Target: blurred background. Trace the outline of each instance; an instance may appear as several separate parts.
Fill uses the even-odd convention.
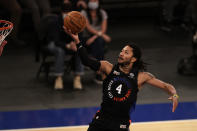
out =
[[[51,15],[57,15],[62,13],[62,0],[10,0],[0,0],[0,19],[8,20],[14,23],[14,28],[12,32],[6,39],[8,43],[5,47],[2,55],[0,58],[0,112],[15,111],[19,111],[74,108],[99,107],[101,102],[102,94],[102,86],[94,81],[95,73],[89,69],[85,67],[83,75],[80,76],[83,88],[79,90],[75,90],[73,83],[74,76],[72,63],[69,58],[65,58],[65,70],[63,78],[63,89],[57,91],[54,86],[56,79],[54,75],[54,56],[46,54],[43,50],[44,41],[39,37],[43,34],[39,27],[46,23],[42,21],[44,16]],[[196,47],[197,36],[196,34],[197,2],[194,0],[100,0],[100,5],[107,13],[107,29],[106,33],[112,40],[104,46],[104,58],[115,65],[120,50],[128,43],[136,43],[142,48],[144,61],[149,63],[148,70],[150,72],[160,79],[173,85],[180,96],[180,102],[197,102],[197,70]],[[142,89],[139,93],[137,105],[147,104],[170,103],[167,99],[169,96],[160,90],[145,84],[143,91]],[[71,10],[76,10],[80,11],[88,7],[77,6],[77,0],[71,0],[72,6]],[[54,24],[50,24],[47,28],[53,28]]]

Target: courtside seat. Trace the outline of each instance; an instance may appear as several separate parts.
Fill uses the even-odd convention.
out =
[[[53,70],[55,58],[53,54],[47,49],[47,44],[48,44],[46,39],[48,35],[49,29],[52,23],[56,20],[57,20],[58,16],[55,14],[51,14],[47,16],[46,16],[41,19],[40,28],[39,41],[37,55],[38,57],[39,55],[38,62],[40,62],[40,65],[36,75],[36,78],[39,79],[41,74],[44,73],[45,76],[47,80],[48,80],[50,72],[51,73],[53,73]],[[65,58],[65,73],[70,73],[70,72],[72,69],[72,55],[66,55]]]

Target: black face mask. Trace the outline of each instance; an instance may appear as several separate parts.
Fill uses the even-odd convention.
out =
[[[81,5],[76,9],[79,11],[81,11],[83,8]]]
[[[63,5],[62,3],[61,10],[62,8],[62,12],[67,12],[71,11],[72,7],[71,3],[64,3]]]

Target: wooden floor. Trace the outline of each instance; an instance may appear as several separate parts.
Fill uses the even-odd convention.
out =
[[[182,120],[174,121],[156,122],[149,122],[137,123],[133,123],[130,127],[131,131],[197,131],[197,119],[193,120]],[[54,128],[56,127],[51,128],[47,128],[31,129],[26,129],[8,130],[5,131],[86,131],[88,127],[88,126],[75,126],[71,127],[62,127]]]

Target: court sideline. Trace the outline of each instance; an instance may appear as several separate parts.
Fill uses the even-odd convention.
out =
[[[151,122],[135,123],[131,124],[130,129],[132,131],[167,131],[196,131],[197,129],[197,119],[195,120],[183,120],[175,121],[155,122]],[[88,126],[73,126],[71,127],[60,127],[46,128],[28,129],[8,130],[3,130],[6,131],[80,131],[87,131]]]

